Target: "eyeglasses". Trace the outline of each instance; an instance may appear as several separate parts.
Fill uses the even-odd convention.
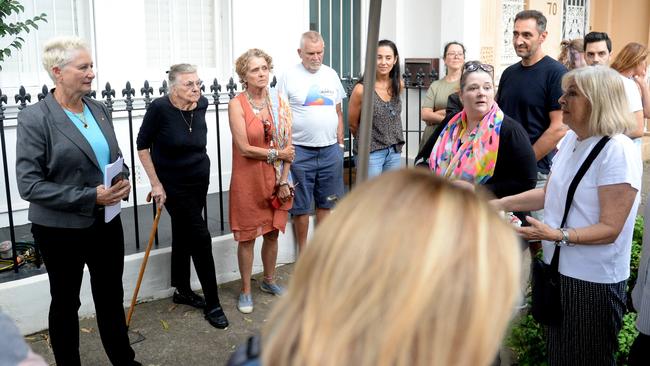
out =
[[[486,72],[491,74],[494,70],[494,68],[492,65],[480,63],[478,62],[467,62],[464,66],[464,71],[467,72],[474,72],[480,69]]]
[[[445,54],[447,55],[445,56],[450,57],[455,57],[460,58],[464,57],[464,53],[460,52],[449,52]]]
[[[187,88],[191,88],[195,85],[197,89],[199,89],[203,86],[203,82],[202,80],[198,80],[196,81],[189,81],[185,83],[182,84],[183,86]]]

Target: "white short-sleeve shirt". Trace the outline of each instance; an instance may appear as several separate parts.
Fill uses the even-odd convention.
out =
[[[643,110],[642,99],[639,89],[636,83],[632,80],[622,75],[620,75],[623,81],[627,98],[628,99],[629,109],[632,113]]]
[[[560,254],[559,272],[566,276],[595,283],[616,283],[629,278],[629,266],[634,223],[639,203],[643,170],[639,150],[627,136],[617,135],[611,138],[589,168],[577,187],[565,227],[574,228],[586,227],[598,223],[600,212],[598,193],[599,186],[627,183],[637,190],[636,198],[621,232],[614,243],[601,245],[579,245],[562,247]],[[554,228],[559,228],[562,220],[568,188],[578,170],[601,136],[595,136],[579,141],[574,131],[568,131],[553,162],[545,196],[544,222]],[[543,241],[544,261],[550,264],[555,246],[553,241]]]
[[[338,115],[335,108],[347,96],[336,71],[323,64],[316,73],[311,73],[300,63],[285,72],[280,79],[278,86],[288,98],[292,111],[292,142],[297,145],[313,147],[329,146],[337,142]]]

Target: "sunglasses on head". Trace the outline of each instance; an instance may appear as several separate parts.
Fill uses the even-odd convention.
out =
[[[464,71],[469,72],[474,72],[480,69],[488,73],[492,73],[494,71],[494,67],[492,65],[480,63],[478,62],[469,62],[464,65]]]

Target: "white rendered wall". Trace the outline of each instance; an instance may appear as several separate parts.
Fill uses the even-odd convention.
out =
[[[235,59],[248,48],[261,48],[273,57],[277,76],[290,65],[300,62],[297,52],[300,36],[309,26],[309,3],[301,0],[284,0],[281,7],[276,3],[263,0],[216,1],[215,10],[216,34],[219,44],[216,68],[198,65],[198,74],[206,83],[206,92],[210,93],[209,85],[216,76],[221,86],[221,93],[227,93],[226,86],[230,77],[238,82],[234,66]],[[141,98],[140,90],[145,80],[149,81],[154,91],[153,97],[159,97],[158,89],[165,77],[165,68],[154,69],[145,67],[145,53],[144,2],[140,0],[114,0],[110,1],[94,1],[91,16],[94,20],[94,30],[89,41],[94,51],[96,77],[94,86],[99,99],[107,81],[115,91],[115,100],[123,99],[122,92],[127,81],[131,82],[137,98]],[[15,180],[16,119],[5,122],[8,169],[15,225],[26,225],[28,203],[20,199]],[[221,156],[224,192],[229,189],[232,155],[232,141],[228,122],[227,107],[224,103],[219,110],[220,124]],[[210,193],[218,192],[218,179],[216,125],[213,107],[207,114],[208,136],[207,150],[211,160],[211,174]],[[125,112],[114,113],[114,124],[119,143],[127,163],[131,165],[128,130],[128,120]],[[138,204],[143,204],[150,187],[148,179],[136,155],[135,159],[136,187],[134,194],[138,195]],[[28,91],[35,103],[42,83],[52,87],[52,83],[43,70],[30,79],[36,80]],[[0,227],[8,226],[7,204],[4,192],[4,178],[0,180]],[[17,92],[16,85],[3,84],[2,89],[13,106],[13,97]],[[134,140],[140,125],[144,111],[133,111]],[[15,107],[8,107],[4,114],[9,117],[17,112]],[[132,207],[133,198],[122,207]],[[116,108],[123,108],[123,104],[116,102]],[[222,100],[227,104],[227,98],[222,96]],[[242,91],[239,84],[236,91]],[[187,61],[180,58],[177,62]]]
[[[284,70],[300,61],[297,51],[301,34],[309,30],[309,2],[300,0],[284,0],[280,3],[266,0],[235,0],[232,5],[232,13],[234,28],[232,36],[233,59],[231,72],[235,76],[234,65],[234,60],[245,51],[251,48],[260,48],[269,54],[273,59],[275,75],[280,76]]]

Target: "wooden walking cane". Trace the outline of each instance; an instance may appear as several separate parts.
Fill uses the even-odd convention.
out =
[[[143,277],[146,267],[151,248],[153,244],[159,221],[161,214],[162,206],[159,206],[156,213],[151,230],[148,244],[144,255],[136,285],[127,317],[126,321],[127,329],[130,325],[130,322],[134,311],[137,299],[138,294]],[[147,196],[147,202],[151,201],[151,191]]]

